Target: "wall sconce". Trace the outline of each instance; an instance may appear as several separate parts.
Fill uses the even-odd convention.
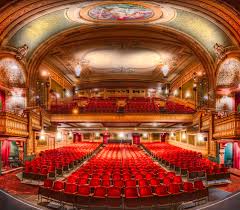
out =
[[[184,141],[187,137],[186,131],[185,130],[182,134],[182,139],[184,139]]]
[[[61,141],[63,137],[62,136],[62,132],[58,130],[56,134],[56,139],[57,141]]]
[[[39,140],[44,141],[45,139],[45,133],[43,128],[40,133]]]

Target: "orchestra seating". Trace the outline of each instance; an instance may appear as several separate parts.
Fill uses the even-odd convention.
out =
[[[24,167],[23,174],[23,178],[35,180],[39,180],[43,181],[49,177],[53,177],[53,178],[57,175],[62,175],[63,173],[72,169],[79,163],[92,154],[100,145],[100,143],[88,143],[84,142],[82,143],[78,143],[73,146],[69,146],[63,147],[57,149],[47,150],[40,152],[39,156],[31,161],[26,161]]]
[[[222,165],[220,165],[207,159],[202,157],[201,153],[189,150],[184,149],[165,143],[145,143],[144,146],[147,151],[154,157],[159,160],[162,164],[178,172],[182,175],[186,175],[189,180],[203,179],[207,179],[209,181],[213,180],[226,179],[230,178],[230,174],[227,168]]]
[[[82,208],[85,206],[95,209],[98,207],[107,207],[111,209],[119,208],[129,209],[133,209],[139,206],[144,209],[148,207],[167,205],[173,205],[179,202],[184,202],[202,199],[208,197],[208,191],[201,180],[197,180],[193,182],[183,182],[181,176],[177,176],[174,172],[168,172],[157,163],[153,161],[151,157],[138,147],[134,145],[124,144],[108,144],[97,154],[90,159],[77,170],[75,171],[63,181],[53,181],[48,179],[44,181],[44,185],[39,187],[39,195],[50,200],[58,201],[63,205],[68,204]]]
[[[82,98],[78,98],[77,100],[70,102],[51,105],[51,113],[72,113],[72,109],[78,109],[82,113],[96,112],[99,113],[115,113],[117,112],[130,113],[185,113],[189,114],[194,113],[193,109],[177,103],[176,102],[168,101],[166,102],[164,107],[160,107],[159,104],[155,103],[155,98],[134,98],[130,99],[116,98],[112,97],[108,99],[88,98],[90,99]],[[125,100],[125,105],[118,108],[117,100]],[[85,106],[78,107],[78,105],[81,101],[85,101]]]

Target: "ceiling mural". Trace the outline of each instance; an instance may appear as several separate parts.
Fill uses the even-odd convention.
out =
[[[153,16],[154,14],[153,10],[152,9],[145,6],[131,3],[110,3],[108,4],[104,4],[96,6],[92,8],[88,11],[88,15],[95,20],[120,21],[139,20],[146,20]]]
[[[21,65],[13,58],[0,58],[0,84],[4,86],[9,88],[18,87],[20,88],[25,86],[25,80],[24,71]]]
[[[206,18],[205,16],[190,10],[184,10],[184,8],[176,8],[173,6],[151,2],[146,3],[138,1],[140,2],[126,3],[103,4],[102,2],[87,2],[69,6],[64,9],[60,9],[55,11],[47,12],[43,15],[27,23],[24,23],[18,31],[13,33],[10,40],[5,40],[5,44],[9,45],[13,47],[18,47],[27,44],[29,48],[28,57],[34,52],[38,46],[51,37],[59,33],[69,29],[86,25],[95,24],[94,20],[100,21],[101,25],[107,23],[107,20],[118,22],[120,24],[138,24],[138,21],[144,20],[146,24],[158,26],[165,26],[190,36],[198,42],[215,58],[214,44],[217,43],[226,47],[235,45],[225,32],[212,21]],[[104,13],[100,13],[102,7]],[[160,12],[155,13],[155,9]],[[154,16],[158,13],[158,17]],[[150,18],[155,18],[154,21]]]
[[[235,58],[229,58],[224,61],[219,68],[219,70],[217,76],[217,86],[225,86],[229,87],[238,85],[240,81],[240,60],[239,60]]]

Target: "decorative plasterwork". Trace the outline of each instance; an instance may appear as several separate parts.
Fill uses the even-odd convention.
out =
[[[9,57],[0,57],[0,84],[8,88],[18,87],[19,88],[23,88],[25,85],[25,78],[24,71],[20,63],[13,58]]]
[[[213,47],[216,42],[224,46],[232,46],[233,44],[227,34],[220,28],[215,24],[207,19],[191,11],[184,10],[184,8],[175,9],[173,5],[171,8],[176,10],[177,16],[169,21],[159,22],[161,19],[160,17],[158,21],[148,22],[144,24],[154,25],[163,25],[170,28],[186,34],[198,41],[214,58],[215,54]],[[66,9],[59,9],[61,10],[54,11],[48,14],[41,16],[34,20],[26,24],[14,34],[12,34],[11,40],[5,39],[5,44],[15,47],[21,46],[26,43],[29,47],[29,52],[27,56],[30,56],[37,47],[45,41],[51,37],[59,33],[73,28],[82,26],[86,25],[86,21],[84,22],[76,22],[69,19],[66,15]],[[163,8],[167,5],[161,4],[158,6],[164,14],[164,10]],[[105,23],[102,22],[98,24],[104,25]],[[79,4],[76,4],[76,7],[79,7]]]
[[[219,70],[217,76],[217,86],[222,86],[227,87],[238,86],[236,85],[240,84],[240,60],[236,58],[228,58],[220,65]]]

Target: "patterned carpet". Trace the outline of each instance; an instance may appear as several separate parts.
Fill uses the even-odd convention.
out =
[[[231,174],[230,179],[232,182],[232,183],[225,185],[217,187],[217,189],[222,190],[228,192],[235,192],[240,190],[240,177],[236,176]]]
[[[0,177],[0,188],[4,190],[13,195],[37,195],[38,189],[38,188],[39,187],[30,185],[22,184],[20,181],[17,177],[16,174],[20,172],[18,171],[17,171],[1,176]]]

